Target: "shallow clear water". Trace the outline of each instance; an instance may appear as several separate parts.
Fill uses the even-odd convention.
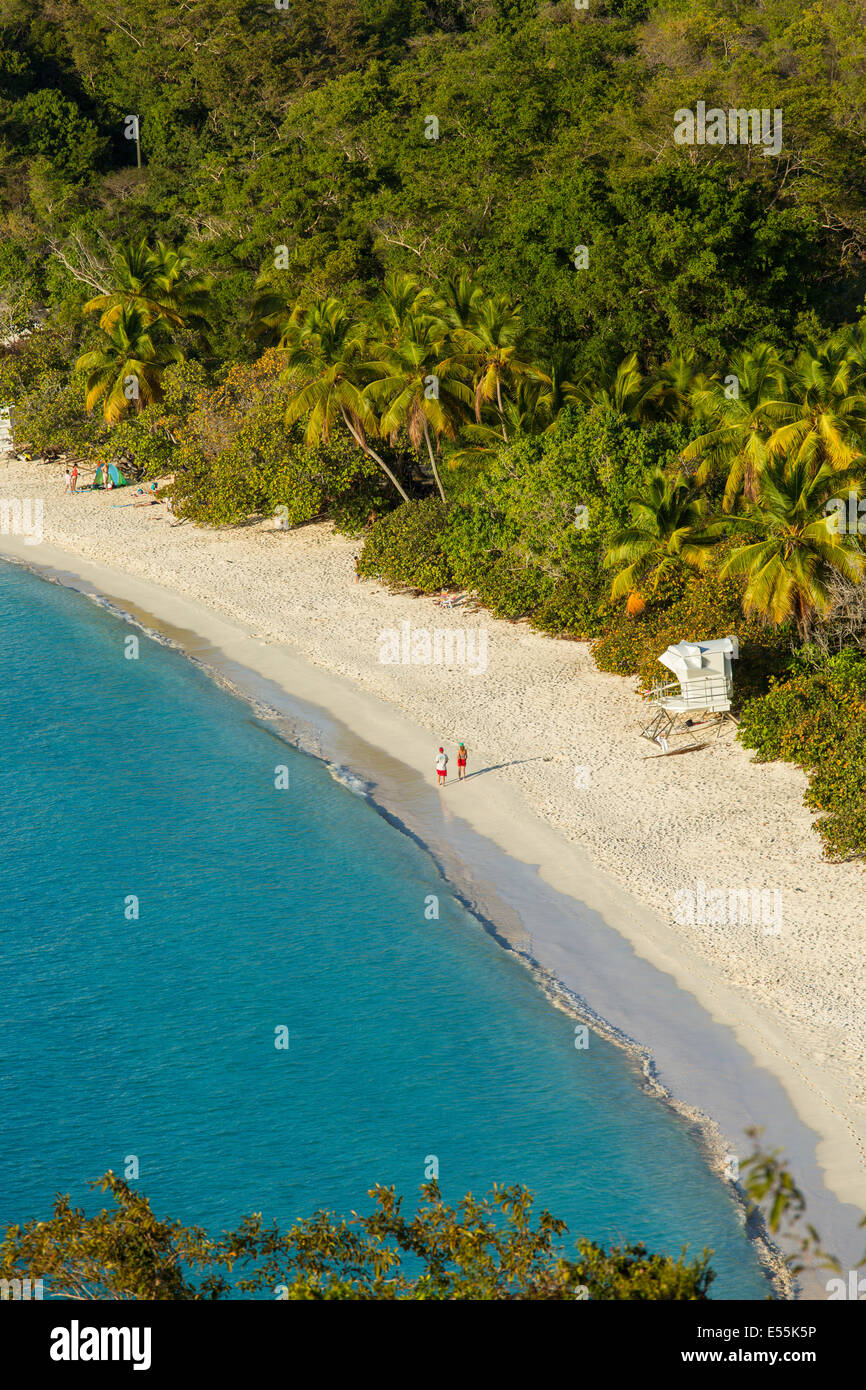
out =
[[[377,1181],[414,1194],[435,1154],[446,1198],[487,1191],[494,1182],[522,1181],[577,1234],[604,1241],[643,1240],[657,1250],[714,1247],[715,1297],[765,1297],[767,1290],[727,1192],[706,1168],[682,1121],[640,1091],[636,1072],[623,1053],[593,1036],[588,1051],[575,1050],[573,1021],[551,1007],[527,971],[496,944],[447,892],[426,854],[332,778],[324,764],[292,750],[180,654],[141,635],[138,660],[123,655],[132,628],[86,599],[9,565],[0,565],[3,795],[0,805],[0,1114],[0,1223],[45,1216],[58,1190],[91,1207],[84,1181],[137,1156],[142,1188],[159,1212],[220,1230],[254,1209],[283,1224],[322,1206],[342,1213],[367,1208],[366,1190]],[[439,897],[439,920],[425,919],[425,898]],[[275,788],[276,766],[289,767],[290,788]],[[273,1045],[280,1025],[290,1030],[287,1052]],[[130,894],[140,901],[137,921],[124,915]]]

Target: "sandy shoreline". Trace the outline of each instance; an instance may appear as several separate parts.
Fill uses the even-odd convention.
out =
[[[112,495],[63,496],[61,470],[13,461],[0,466],[0,497],[44,499],[44,544],[32,545],[13,535],[0,536],[0,551],[32,565],[68,571],[132,611],[154,618],[196,655],[220,652],[225,673],[257,672],[265,701],[297,717],[302,703],[335,716],[328,735],[344,764],[363,772],[371,750],[386,750],[375,771],[405,809],[408,828],[424,838],[447,867],[449,853],[475,866],[479,904],[495,913],[527,953],[607,1021],[652,1049],[662,1083],[694,1107],[706,1107],[741,1156],[743,1122],[758,1123],[796,1159],[814,1218],[830,1246],[849,1247],[852,1212],[826,1201],[820,1176],[841,1201],[866,1207],[866,1128],[863,871],[858,865],[826,866],[801,798],[806,779],[790,766],[756,766],[731,737],[686,758],[642,761],[651,747],[637,736],[644,709],[630,682],[598,673],[584,645],[556,641],[478,612],[470,616],[354,581],[353,560],[359,545],[320,525],[287,534],[255,526],[227,533],[168,524],[164,508],[111,508]],[[702,882],[709,888],[758,888],[782,894],[781,931],[767,936],[760,924],[684,925],[674,905]],[[469,638],[467,664],[382,664],[383,630],[403,636],[405,622],[415,631],[453,628]],[[470,779],[440,795],[431,787],[434,749],[447,740],[453,773],[458,738],[471,748]],[[481,837],[504,850],[521,872],[491,906],[503,865],[486,861]],[[707,1057],[707,1015],[719,1025]],[[686,990],[700,1008],[692,1020]],[[615,936],[624,955],[613,962]]]

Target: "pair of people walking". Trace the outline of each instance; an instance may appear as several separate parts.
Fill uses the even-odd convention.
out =
[[[447,777],[448,756],[445,752],[443,747],[440,747],[436,759],[437,784],[441,787],[445,785]],[[466,776],[467,752],[466,745],[462,742],[458,745],[457,756],[458,781],[464,780]]]
[[[76,463],[71,468],[67,467],[65,471],[65,482],[64,493],[76,493],[77,482],[79,471]]]

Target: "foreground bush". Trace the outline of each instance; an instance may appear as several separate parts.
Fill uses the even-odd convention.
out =
[[[0,351],[0,405],[14,409],[16,447],[38,457],[51,449],[86,457],[106,439],[108,432],[102,417],[88,416],[84,406],[84,377],[68,366],[78,350],[79,336],[77,329],[68,323],[44,324],[30,335]]]
[[[768,694],[750,701],[743,710],[738,736],[745,747],[757,750],[757,762],[780,760],[794,763],[810,774],[810,784],[804,796],[804,805],[823,814],[816,824],[829,860],[836,861],[866,855],[866,654],[849,648],[834,656],[821,656],[806,648],[787,678],[775,684]]]
[[[682,437],[677,430],[666,426],[637,427],[608,410],[565,409],[550,432],[502,448],[481,473],[450,474],[448,509],[434,499],[403,504],[377,524],[365,542],[358,566],[359,574],[432,593],[451,583],[474,591],[496,616],[511,618],[529,617],[535,626],[550,633],[583,636],[598,633],[609,579],[602,569],[606,544],[628,515],[628,492],[654,464],[671,460]]]
[[[403,1202],[391,1188],[373,1188],[374,1212],[346,1220],[321,1210],[284,1231],[264,1225],[260,1214],[246,1218],[237,1230],[214,1239],[203,1230],[154,1216],[148,1200],[110,1172],[92,1186],[111,1193],[116,1205],[90,1217],[58,1196],[52,1220],[8,1227],[0,1248],[0,1278],[44,1278],[50,1297],[153,1300],[222,1299],[233,1293],[297,1300],[670,1300],[703,1301],[714,1278],[707,1250],[695,1261],[648,1253],[642,1244],[605,1249],[586,1239],[577,1241],[577,1258],[564,1258],[559,1240],[568,1228],[544,1209],[533,1222],[533,1197],[523,1186],[497,1187],[483,1200],[467,1195],[455,1209],[445,1204],[434,1181],[421,1187],[422,1203],[411,1217],[403,1214]]]

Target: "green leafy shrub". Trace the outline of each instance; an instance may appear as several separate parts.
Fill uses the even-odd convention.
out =
[[[805,648],[785,680],[776,682],[766,695],[750,700],[743,709],[738,736],[745,747],[756,750],[757,761],[781,760],[794,763],[810,774],[811,780],[804,797],[804,805],[823,814],[816,824],[829,860],[836,861],[866,855],[866,654],[849,647],[835,656],[821,656]]]
[[[275,516],[279,507],[290,528],[329,515],[340,529],[356,532],[390,505],[379,467],[357,449],[345,431],[334,431],[327,444],[306,445],[301,426],[285,427],[286,390],[279,382],[280,354],[270,349],[256,364],[234,366],[223,381],[211,391],[201,384],[191,399],[189,386],[178,380],[166,393],[165,408],[177,412],[176,429],[178,469],[173,490],[179,513],[193,520],[218,526],[240,523],[255,515]]]
[[[453,575],[441,545],[447,516],[446,508],[437,497],[402,504],[377,522],[366,539],[357,564],[357,573],[363,577],[378,578],[393,586],[405,585],[427,592],[435,592],[452,583]]]
[[[16,447],[38,457],[50,448],[86,456],[107,437],[107,427],[100,411],[87,415],[84,405],[84,376],[69,367],[79,351],[80,331],[75,326],[58,322],[41,324],[32,334],[13,344],[0,354],[0,405],[13,407]]]
[[[496,615],[511,618],[527,616],[543,631],[586,637],[600,633],[601,610],[610,581],[602,567],[609,538],[628,518],[627,495],[653,465],[669,463],[683,442],[678,428],[662,425],[634,426],[622,416],[602,409],[587,411],[572,407],[562,412],[552,431],[503,449],[489,469],[463,488],[449,514],[443,546],[457,583],[475,590]]]

